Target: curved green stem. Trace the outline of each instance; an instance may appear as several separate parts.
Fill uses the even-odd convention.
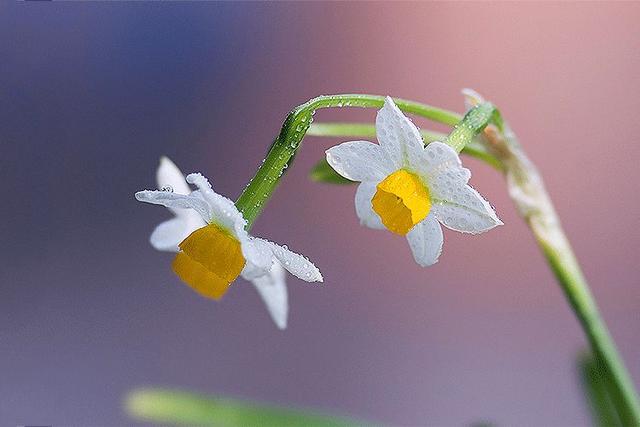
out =
[[[267,156],[254,177],[237,200],[236,205],[247,221],[247,230],[250,228],[277,186],[280,178],[299,148],[300,143],[312,122],[315,111],[322,108],[343,107],[374,108],[379,109],[384,105],[385,96],[353,94],[319,96],[297,107],[289,113],[283,124],[281,131],[271,147]],[[462,117],[456,113],[424,104],[406,100],[394,98],[395,103],[402,111],[426,118],[441,123],[449,125],[456,125]]]

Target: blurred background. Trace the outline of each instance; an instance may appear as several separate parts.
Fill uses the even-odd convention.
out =
[[[640,147],[637,128],[640,105],[640,4],[613,4],[438,4],[73,3],[7,2],[0,5],[0,177],[5,192],[0,208],[0,370],[0,424],[119,425],[132,422],[122,410],[123,395],[138,386],[163,386],[324,410],[394,425],[466,425],[483,419],[502,425],[586,425],[590,421],[577,376],[574,358],[587,343],[533,240],[513,208],[500,175],[472,159],[463,160],[473,171],[472,184],[493,203],[506,225],[475,238],[445,231],[445,251],[435,268],[422,269],[414,263],[404,238],[359,227],[353,205],[354,187],[321,185],[307,180],[308,170],[336,140],[307,137],[296,161],[253,229],[255,234],[286,244],[309,257],[323,270],[325,285],[315,286],[289,278],[290,316],[286,332],[277,330],[253,287],[240,280],[220,304],[199,297],[172,275],[169,255],[153,251],[147,239],[157,224],[171,216],[165,209],[135,202],[134,191],[155,186],[154,173],[160,155],[169,155],[185,172],[202,171],[222,194],[235,198],[251,178],[288,111],[315,95],[345,92],[388,94],[462,111],[461,87],[473,87],[498,105],[541,170],[606,319],[635,380],[640,384],[640,287],[638,283]],[[316,120],[374,120],[375,111],[340,110],[316,113]]]

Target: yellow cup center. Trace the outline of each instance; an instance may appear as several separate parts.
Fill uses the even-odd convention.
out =
[[[245,264],[245,260],[242,254],[240,242],[227,231],[215,224],[210,224],[195,231],[179,244],[180,250],[173,262],[173,270],[183,281],[203,296],[218,300],[225,294],[230,285],[239,275]]]
[[[396,234],[405,235],[415,225],[427,217],[431,207],[431,203],[428,189],[422,182],[418,176],[403,169],[401,169],[389,175],[377,185],[377,190],[372,199],[373,210],[378,214],[385,227]]]

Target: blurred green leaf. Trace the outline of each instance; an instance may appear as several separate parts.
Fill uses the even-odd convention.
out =
[[[127,397],[125,403],[127,413],[135,418],[152,422],[188,425],[230,427],[249,427],[253,426],[276,427],[291,427],[295,426],[316,427],[339,427],[365,425],[345,418],[331,417],[311,412],[264,405],[233,399],[207,396],[181,391],[161,389],[141,389],[132,391]]]
[[[582,387],[593,418],[594,425],[602,427],[617,427],[623,425],[619,417],[613,402],[608,391],[607,379],[604,373],[598,366],[596,359],[590,353],[584,353],[578,357],[578,366],[580,374]]]
[[[492,422],[483,420],[481,421],[476,421],[471,423],[469,427],[497,427],[497,424],[495,424]]]

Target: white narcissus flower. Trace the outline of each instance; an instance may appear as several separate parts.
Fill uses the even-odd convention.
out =
[[[489,204],[479,193],[467,184],[471,175],[470,171],[462,166],[457,152],[442,142],[432,142],[425,147],[418,129],[400,110],[388,96],[376,119],[376,133],[379,144],[363,141],[346,142],[326,150],[327,161],[336,172],[348,179],[361,182],[355,196],[356,212],[362,224],[375,229],[387,229],[397,234],[406,236],[416,262],[422,266],[429,266],[437,262],[443,246],[443,235],[440,223],[452,230],[474,234],[483,232],[502,224]]]
[[[158,250],[178,252],[172,266],[176,274],[186,283],[203,296],[217,300],[224,295],[233,281],[240,276],[253,283],[263,300],[273,320],[280,329],[287,328],[288,302],[284,270],[307,282],[322,282],[322,276],[318,269],[306,258],[272,242],[251,236],[245,231],[246,221],[231,200],[214,192],[206,178],[197,172],[185,177],[170,159],[162,157],[157,173],[157,183],[160,190],[146,190],[135,193],[136,200],[168,207],[176,217],[158,225],[150,237],[151,244]],[[198,189],[192,192],[188,184],[195,185]]]

